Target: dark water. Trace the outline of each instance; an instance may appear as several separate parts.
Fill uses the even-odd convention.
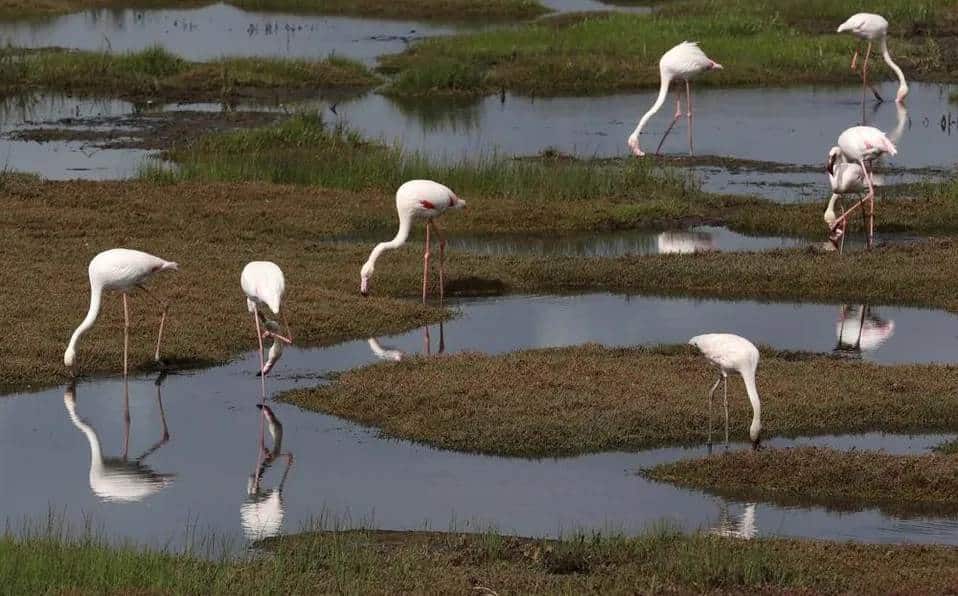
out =
[[[553,536],[578,530],[603,529],[638,532],[665,519],[687,530],[710,529],[752,535],[778,535],[885,542],[958,543],[958,522],[950,519],[890,517],[874,510],[839,514],[822,509],[739,504],[643,479],[635,470],[678,458],[704,455],[704,449],[659,449],[633,453],[607,453],[572,458],[531,460],[460,454],[377,437],[377,433],[338,419],[272,402],[283,428],[281,446],[274,450],[268,433],[264,446],[276,456],[257,484],[250,479],[260,461],[261,420],[253,354],[249,354],[226,366],[167,377],[160,389],[147,377],[129,383],[129,431],[124,430],[124,383],[119,379],[82,381],[72,394],[61,388],[0,399],[0,508],[10,524],[46,519],[51,510],[76,527],[90,520],[108,537],[179,548],[194,537],[212,533],[240,548],[245,538],[298,530],[319,518],[342,524],[394,529],[489,529],[525,535]],[[446,351],[475,350],[498,353],[524,347],[570,345],[588,341],[622,344],[682,341],[694,333],[725,328],[778,347],[828,350],[836,344],[836,306],[714,302],[593,295],[567,298],[516,298],[463,302],[463,316],[443,326]],[[326,349],[288,350],[269,382],[270,392],[315,384],[322,375],[392,357],[425,349],[422,330],[378,340],[350,342]],[[958,318],[940,312],[882,307],[880,316],[895,323],[894,334],[880,347],[871,344],[864,357],[881,361],[955,361]],[[815,444],[909,453],[924,450],[948,437],[872,435],[771,441],[772,445]],[[431,350],[437,350],[440,330],[431,328]],[[128,437],[127,462],[118,461]],[[149,454],[135,465],[128,463],[145,452]],[[164,419],[169,435],[164,443]]]

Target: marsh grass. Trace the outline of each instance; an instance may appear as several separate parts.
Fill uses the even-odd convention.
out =
[[[500,356],[472,354],[410,359],[345,372],[328,386],[287,392],[280,399],[381,429],[386,436],[417,441],[452,450],[515,456],[546,457],[615,450],[632,450],[674,444],[700,444],[706,441],[708,417],[706,394],[715,372],[699,354],[686,347],[613,349],[592,345],[570,348],[523,351]],[[958,368],[947,366],[881,366],[827,357],[766,352],[759,367],[758,388],[763,400],[763,431],[766,437],[878,431],[899,432],[954,429],[958,423]],[[746,440],[751,411],[738,377],[730,378],[731,438]],[[714,412],[717,431],[724,430],[720,402]]]
[[[851,1],[817,12],[797,0],[776,3],[764,2],[690,0],[665,6],[664,10],[647,15],[621,14],[595,14],[585,18],[541,23],[424,40],[402,53],[380,58],[381,71],[396,75],[386,91],[396,96],[489,94],[504,89],[532,95],[588,95],[659,87],[658,61],[662,53],[684,39],[699,41],[708,55],[727,67],[722,71],[709,73],[696,81],[699,86],[776,86],[823,83],[853,83],[857,76],[848,69],[855,38],[835,34],[835,28],[853,12]],[[952,80],[954,74],[949,65],[954,51],[947,38],[953,31],[940,23],[955,22],[956,2],[939,3],[887,0],[887,16],[895,15],[907,38],[892,37],[892,53],[912,79]],[[887,77],[890,71],[879,61],[873,63],[874,77]]]
[[[201,63],[190,62],[158,46],[140,51],[122,54],[103,52],[44,50],[35,51],[11,48],[0,51],[0,93],[9,95],[35,89],[63,91],[100,95],[109,94],[129,99],[148,98],[177,99],[200,101],[207,99],[233,99],[261,94],[265,92],[284,94],[331,88],[367,88],[378,83],[379,79],[360,64],[340,57],[331,57],[318,61],[272,58],[227,58]]]
[[[798,447],[786,449],[768,449],[761,452],[737,451],[704,458],[661,464],[643,472],[652,479],[707,491],[739,499],[770,501],[788,506],[818,504],[840,509],[860,509],[864,507],[876,507],[900,515],[958,513],[958,457],[937,454],[901,455],[857,450],[845,451],[819,447]]]
[[[268,540],[260,544],[266,555],[239,559],[206,561],[183,555],[125,547],[111,547],[94,537],[81,540],[6,535],[0,538],[0,567],[6,593],[175,593],[179,594],[400,593],[593,593],[632,594],[638,592],[768,593],[774,591],[839,593],[868,591],[879,583],[912,593],[942,592],[958,581],[958,550],[949,547],[876,545],[771,539],[745,541],[701,534],[683,535],[662,527],[634,537],[611,534],[573,534],[558,540],[504,536],[491,531],[477,534],[361,530],[306,533]]]

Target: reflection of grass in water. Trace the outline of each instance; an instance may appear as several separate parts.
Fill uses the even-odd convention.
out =
[[[839,509],[852,510],[875,506],[898,515],[958,512],[958,458],[936,454],[894,455],[882,452],[854,450],[848,451],[817,447],[797,447],[786,449],[769,449],[763,452],[737,451],[712,457],[661,464],[644,472],[652,479],[715,492],[738,499],[753,500],[768,500],[786,505],[824,504]],[[900,407],[914,406],[920,411],[929,412],[906,398]],[[953,391],[935,396],[953,395]]]
[[[259,90],[293,90],[341,87],[370,87],[379,80],[360,64],[343,58],[331,57],[317,61],[269,58],[226,58],[204,63],[192,63],[157,46],[140,51],[121,54],[100,52],[46,50],[34,51],[9,48],[0,53],[0,89],[8,94],[38,89],[78,92],[98,95],[113,94],[123,97],[181,98],[196,101],[206,99],[229,98]]]
[[[402,53],[381,58],[383,70],[399,75],[388,87],[394,95],[461,94],[488,94],[503,88],[526,93],[551,95],[604,93],[659,86],[658,60],[662,53],[683,39],[698,40],[708,55],[725,66],[725,70],[703,76],[698,84],[719,86],[742,85],[784,85],[833,82],[855,83],[855,75],[849,71],[850,54],[856,39],[834,33],[835,27],[853,13],[851,2],[834,7],[825,2],[814,2],[830,8],[817,13],[809,10],[807,2],[795,0],[775,3],[687,0],[650,15],[615,14],[601,15],[559,26],[542,23],[425,40]],[[948,79],[951,75],[943,47],[935,38],[915,36],[909,39],[893,38],[892,52],[910,77]],[[895,16],[893,35],[898,31],[943,31],[942,14],[954,14],[954,1],[934,9],[930,3],[889,0],[885,4],[889,16]],[[872,63],[876,80],[888,75],[887,66],[879,59]],[[805,12],[816,16],[813,22],[802,16]]]
[[[399,19],[403,18],[448,21],[466,21],[475,20],[488,21],[526,19],[540,15],[548,11],[535,0],[225,0],[226,4],[252,11],[273,11],[304,14],[332,14]],[[9,19],[50,15],[88,9],[131,9],[193,8],[214,4],[210,0],[0,0],[0,18]]]
[[[780,590],[806,592],[870,592],[877,585],[890,585],[909,593],[943,593],[958,580],[958,549],[937,546],[877,545],[774,539],[741,540],[704,534],[683,535],[663,524],[633,538],[617,533],[570,533],[558,540],[508,536],[489,530],[478,533],[356,530],[313,531],[259,542],[259,547],[267,552],[230,559],[216,554],[205,560],[193,556],[126,546],[110,547],[92,531],[78,537],[57,535],[56,530],[24,536],[6,535],[0,539],[0,571],[5,579],[4,589],[16,594],[69,592],[78,593],[277,594],[302,593],[493,593],[506,594],[707,592],[762,593]]]
[[[471,354],[434,358],[414,358],[344,372],[329,386],[291,391],[281,398],[295,404],[380,428],[387,436],[424,442],[441,448],[501,455],[539,457],[562,456],[613,450],[630,450],[674,444],[704,444],[708,422],[707,391],[716,373],[693,348],[680,347],[613,349],[592,345],[581,347],[529,350],[498,356]],[[941,398],[958,392],[958,368],[926,365],[883,366],[828,357],[767,352],[759,365],[758,388],[762,397],[763,435],[767,437],[879,431],[900,432],[958,428],[958,402]],[[738,376],[729,377],[730,432],[733,440],[746,440],[752,412]],[[725,434],[720,389],[714,410],[715,440]]]

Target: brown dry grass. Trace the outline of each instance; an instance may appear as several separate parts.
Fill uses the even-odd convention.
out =
[[[590,345],[581,347],[525,351],[492,357],[474,354],[412,359],[345,372],[327,387],[291,391],[281,399],[379,428],[388,436],[414,440],[449,449],[518,456],[554,456],[623,449],[632,450],[668,444],[705,443],[708,420],[706,393],[716,373],[693,349],[611,349]],[[763,436],[810,435],[840,432],[942,430],[958,428],[958,368],[950,366],[880,366],[825,357],[766,353],[759,366],[758,387],[763,400]],[[751,411],[739,378],[731,377],[729,385],[732,438],[746,440]],[[720,397],[715,406],[715,430],[723,430]]]
[[[735,452],[694,460],[685,460],[657,466],[645,472],[649,478],[744,499],[770,501],[786,505],[803,504],[821,504],[841,509],[877,506],[899,514],[958,512],[958,456],[933,454],[911,455],[894,455],[882,452],[846,451],[813,447],[800,447],[788,449],[771,449],[760,452]]]

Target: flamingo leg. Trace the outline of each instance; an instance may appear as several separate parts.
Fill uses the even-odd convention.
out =
[[[869,189],[868,193],[862,202],[867,201],[868,209],[868,233],[867,248],[872,248],[874,241],[874,199],[875,193],[871,174],[865,165],[864,160],[858,160],[861,166]]]
[[[265,367],[264,359],[263,336],[260,326],[259,319],[259,314],[258,307],[254,304],[253,318],[258,342],[258,351],[260,364],[261,390],[261,397],[264,402],[266,395],[265,378],[266,375],[262,373]]]
[[[679,119],[682,115],[680,107],[680,98],[677,92],[676,97],[676,110],[672,121],[666,130],[658,145],[655,153],[658,155],[662,146],[667,137],[670,133]]]
[[[431,220],[426,220],[426,227],[423,274],[422,299],[423,304],[425,304],[427,300],[428,279],[429,271],[430,249],[430,240]]]
[[[437,224],[432,223],[435,233],[439,240],[439,281],[440,301],[440,305],[443,305],[444,295],[444,258],[446,242],[443,233]]]
[[[431,338],[429,329],[428,325],[423,328],[424,332],[424,355],[431,355]]]
[[[122,296],[124,316],[124,341],[123,364],[123,371],[124,379],[126,379],[128,372],[128,357],[129,335],[129,318],[128,295],[124,292]]]
[[[688,133],[689,145],[689,155],[694,156],[693,143],[693,107],[690,88],[690,83],[687,79],[685,82],[686,86],[687,106]]]
[[[708,435],[707,444],[711,449],[712,439],[712,414],[713,396],[719,385],[722,379],[720,375],[711,388],[708,395],[708,402],[709,406],[708,411]]]
[[[725,444],[728,448],[729,440],[729,412],[728,408],[727,387],[727,375],[723,375],[723,386],[724,400],[725,422]]]
[[[131,418],[129,408],[129,397],[128,384],[125,377],[124,379],[124,436],[122,458],[125,462],[127,460],[129,443],[130,427]]]
[[[160,362],[160,347],[164,329],[165,321],[168,313],[169,303],[170,302],[158,300],[145,286],[139,286],[143,293],[161,307],[161,315],[159,324],[154,356],[154,361]]]

